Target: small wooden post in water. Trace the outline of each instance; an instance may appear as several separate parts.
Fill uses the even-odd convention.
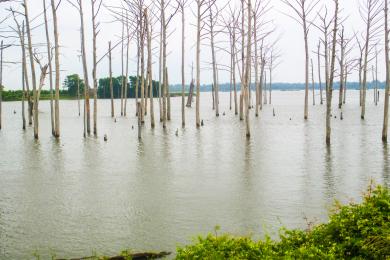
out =
[[[138,116],[138,139],[141,140],[142,138],[141,133],[142,121],[141,116]],[[141,103],[139,102],[137,102],[137,111],[138,115],[141,115],[142,112],[141,107]]]

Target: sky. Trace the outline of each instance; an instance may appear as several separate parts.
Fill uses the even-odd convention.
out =
[[[272,21],[276,29],[269,41],[270,43],[280,39],[273,45],[280,52],[279,65],[274,71],[272,76],[274,82],[288,82],[293,83],[304,82],[304,52],[303,31],[300,25],[286,14],[293,15],[292,11],[280,0],[270,0],[272,8],[267,14],[265,19]],[[77,73],[82,75],[82,65],[79,57],[80,53],[80,22],[78,11],[65,0],[61,1],[58,11],[59,38],[60,44],[61,83],[67,75]],[[99,14],[98,19],[101,23],[97,46],[98,60],[107,52],[108,41],[112,41],[113,45],[119,41],[122,28],[120,22],[115,22],[110,11],[105,6],[119,6],[122,0],[103,0],[104,6]],[[167,44],[168,55],[167,62],[170,84],[176,84],[181,83],[181,15],[179,12],[173,19],[168,29],[171,33]],[[196,29],[194,25],[196,21],[193,11],[195,7],[194,1],[189,0],[190,5],[186,8],[185,17],[186,21],[185,70],[186,82],[189,83],[191,76],[191,65],[195,60]],[[359,14],[359,4],[367,0],[340,0],[341,14],[346,20],[344,24],[346,37],[352,37],[356,33],[364,30],[364,24]],[[201,84],[208,84],[212,82],[211,57],[209,39],[203,39],[201,50]],[[21,89],[21,64],[12,64],[6,63],[3,74],[3,85],[8,89]],[[87,53],[89,76],[92,76],[92,33],[90,1],[83,1],[85,24]],[[218,50],[227,47],[228,36],[221,33],[216,38],[217,51],[216,58],[221,67],[230,65],[230,57],[226,52]],[[39,16],[43,11],[43,5],[42,0],[28,0],[30,15],[31,19],[38,16],[32,23],[31,27],[39,26],[44,22],[43,16]],[[309,46],[315,67],[315,79],[317,79],[317,57],[315,53],[320,34],[315,27],[311,27],[309,33]],[[18,62],[21,58],[20,46],[14,46],[4,51],[4,61],[9,62]],[[136,74],[136,44],[133,40],[130,45],[129,70],[129,75]],[[121,50],[120,46],[113,51],[113,74],[119,76],[121,72]],[[22,11],[21,3],[0,3],[0,20],[9,15],[9,7]],[[40,26],[33,30],[32,37],[33,43],[38,45],[45,43],[45,34],[44,27]],[[159,37],[155,37],[153,44],[154,52],[153,61],[154,79],[158,79],[158,57]],[[98,65],[97,73],[99,77],[106,77],[108,73],[108,58],[103,58]],[[378,80],[384,80],[385,76],[384,51],[380,53],[378,64]],[[230,76],[227,71],[221,70],[218,76],[220,84],[230,82]],[[317,10],[322,13],[324,4],[332,11],[332,0],[321,0]],[[9,30],[9,26],[14,26],[13,20],[9,19],[0,26],[2,31]],[[4,38],[5,44],[18,43],[18,39]],[[238,8],[241,3],[237,0],[229,2],[232,6]],[[349,78],[354,81],[358,81],[358,75],[355,71]],[[312,13],[310,20],[317,21],[317,11]],[[227,0],[217,0],[219,6],[225,5]],[[350,55],[357,57],[357,46]],[[44,53],[46,46],[36,47]],[[383,40],[379,37],[380,43],[378,48],[382,49]],[[156,23],[154,31],[158,32],[160,26]],[[51,10],[49,10],[49,22],[51,26]],[[50,25],[51,37],[53,30]],[[47,83],[44,88],[49,88]]]

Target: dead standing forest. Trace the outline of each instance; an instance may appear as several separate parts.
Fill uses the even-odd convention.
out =
[[[108,64],[106,81],[111,99],[111,111],[106,111],[113,117],[137,116],[138,120],[138,135],[140,139],[148,123],[152,129],[159,122],[165,129],[171,118],[171,95],[169,85],[169,72],[174,71],[181,74],[181,124],[183,128],[193,126],[199,128],[203,125],[200,113],[200,106],[211,106],[217,118],[221,115],[219,71],[224,71],[230,74],[229,93],[229,108],[237,119],[245,122],[246,137],[251,138],[251,113],[255,114],[257,120],[261,120],[262,106],[272,102],[272,83],[274,71],[282,61],[283,50],[278,49],[278,42],[281,36],[273,22],[270,12],[274,8],[271,0],[240,0],[227,2],[218,0],[121,0],[119,5],[113,6],[111,1],[95,0],[51,0],[33,1],[43,6],[39,16],[30,17],[29,11],[32,1],[0,0],[0,7],[6,10],[7,15],[0,19],[1,54],[0,69],[0,85],[3,86],[4,66],[15,65],[20,68],[23,96],[22,101],[21,126],[24,130],[30,125],[34,130],[34,138],[39,139],[39,103],[42,90],[46,83],[49,88],[51,132],[56,139],[61,137],[60,93],[61,59],[61,41],[57,16],[63,5],[71,5],[79,18],[80,32],[80,57],[83,73],[81,78],[77,77],[77,93],[79,113],[83,119],[83,136],[98,135],[99,125],[97,113],[99,109],[97,67]],[[378,67],[386,67],[385,92],[383,106],[384,112],[382,138],[383,142],[388,141],[388,121],[390,77],[388,11],[388,0],[360,0],[359,16],[365,26],[356,32],[343,25],[349,19],[339,4],[339,0],[326,1],[314,0],[280,0],[290,11],[281,15],[289,16],[300,31],[305,58],[302,68],[302,74],[305,84],[302,111],[304,120],[310,120],[309,105],[323,105],[326,112],[323,122],[327,145],[331,145],[332,121],[332,104],[337,103],[342,118],[342,109],[347,100],[347,88],[349,76],[353,73],[359,74],[359,106],[361,121],[366,119],[367,89],[370,81],[374,82],[374,104],[379,105],[378,78]],[[101,35],[101,9],[108,10],[113,22],[120,24],[120,41],[106,42]],[[170,53],[166,50],[174,30],[181,32],[181,68],[171,68],[166,58]],[[185,52],[189,51],[185,37],[188,26],[196,26],[196,42],[191,50],[195,52],[191,79],[185,78],[187,65],[190,61],[185,60]],[[200,89],[205,62],[212,73],[212,104],[201,103]],[[130,62],[136,63],[137,73],[133,79],[136,115],[128,115],[129,67]],[[112,51],[120,49],[121,75],[118,79],[113,76],[112,61]],[[32,31],[39,27],[44,27],[46,43],[34,42]],[[195,122],[187,122],[186,117],[187,107],[195,106]],[[210,50],[210,60],[202,61],[200,53],[204,46]],[[197,23],[187,23],[185,12],[189,8]],[[231,58],[228,64],[219,63],[217,55],[227,55]],[[92,27],[86,27],[85,5],[93,12],[87,16]],[[2,87],[0,91],[0,130],[2,122]],[[19,48],[21,55],[16,62],[12,48]],[[173,28],[172,19],[180,19],[181,28]],[[131,44],[137,47],[135,60],[129,51]],[[86,49],[87,35],[91,35],[92,49]],[[314,32],[321,36],[313,43],[309,35]],[[96,48],[107,49],[104,55],[98,57]],[[114,102],[120,102],[120,111],[115,111]],[[121,93],[114,95],[114,82]],[[333,93],[338,86],[338,97]],[[228,48],[221,44],[222,37]],[[320,98],[316,101],[316,91]]]

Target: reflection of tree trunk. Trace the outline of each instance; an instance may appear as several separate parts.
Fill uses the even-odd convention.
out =
[[[50,42],[48,25],[47,16],[46,2],[47,1],[43,0],[44,13],[45,29],[46,38],[47,52],[49,67],[49,76],[50,96],[50,111],[51,125],[52,135],[55,136],[55,124],[53,104],[53,77],[52,73],[53,73],[52,69],[51,54],[51,46]]]
[[[59,51],[59,40],[58,31],[57,20],[56,7],[57,7],[54,1],[55,0],[51,0],[52,10],[52,15],[54,31],[55,49],[55,105],[55,121],[55,135],[57,138],[60,137],[60,119],[59,108],[59,104],[60,72]],[[50,60],[48,64],[51,64]]]
[[[112,69],[112,56],[111,41],[109,41],[109,78],[110,89],[111,105],[111,117],[115,118],[114,107],[114,101],[113,86]]]

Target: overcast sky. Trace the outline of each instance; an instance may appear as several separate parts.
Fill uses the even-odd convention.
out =
[[[284,13],[292,14],[291,10],[286,7],[280,0],[270,0],[273,7],[268,14],[268,19],[272,20],[276,28],[273,38],[281,37],[275,47],[281,52],[280,64],[275,71],[273,77],[274,82],[304,82],[304,49],[302,27]],[[77,73],[82,75],[82,66],[78,57],[80,46],[80,21],[77,10],[64,0],[63,0],[58,10],[58,16],[61,50],[61,83],[66,75]],[[179,13],[170,24],[169,30],[173,32],[168,41],[168,49],[169,55],[167,64],[169,72],[170,83],[175,84],[181,82],[180,66],[181,62],[181,17]],[[115,44],[119,39],[122,30],[120,23],[112,23],[113,19],[109,11],[103,7],[98,19],[101,23],[101,32],[98,37],[98,59],[107,52],[109,39]],[[346,18],[345,27],[347,37],[351,37],[356,32],[365,30],[359,14],[359,2],[364,0],[341,0],[342,16]],[[186,11],[186,81],[189,82],[191,75],[191,64],[195,59],[196,32],[194,26],[195,18],[191,10],[194,6],[193,2]],[[21,66],[8,64],[4,69],[3,83],[7,88],[14,89],[21,88]],[[212,82],[212,75],[208,64],[211,60],[209,43],[206,38],[201,49],[201,59],[202,63],[201,82],[206,84]],[[90,1],[84,1],[87,41],[87,52],[89,64],[88,71],[92,71],[91,63],[92,59],[91,18]],[[42,0],[28,0],[31,18],[38,16],[43,10]],[[4,51],[5,61],[20,61],[20,47],[13,47]],[[121,66],[120,47],[113,51],[113,75],[121,75]],[[135,74],[136,68],[136,54],[135,43],[133,41],[130,47],[130,75]],[[32,37],[33,43],[45,43],[45,36],[43,26],[34,30]],[[319,33],[313,26],[310,31],[310,49],[314,51],[318,42]],[[106,77],[108,73],[108,59],[104,58],[98,67],[98,77]],[[154,78],[158,80],[158,36],[153,43],[156,52],[154,58]],[[217,61],[221,64],[230,65],[230,57],[220,50],[217,54]],[[0,6],[0,18],[6,17],[10,14],[6,10],[11,5],[3,2]],[[379,77],[382,81],[385,75],[384,71],[383,52],[379,61]],[[229,72],[220,71],[218,80],[222,83],[229,82]],[[226,46],[224,42],[228,40],[227,36],[220,34],[216,42],[222,47]],[[33,21],[32,27],[43,24],[43,15]],[[119,5],[120,0],[104,0],[105,5]],[[14,26],[12,18],[0,27],[6,29],[8,25]],[[321,4],[328,4],[332,10],[332,0],[323,0]],[[239,7],[239,1],[230,1],[232,6]],[[5,39],[6,43],[18,43],[13,39]],[[13,4],[14,9],[22,10],[21,5]],[[351,80],[357,80],[357,72],[351,76]],[[316,65],[316,54],[311,55]],[[226,0],[219,0],[220,4],[224,4]],[[159,26],[155,25],[155,31],[158,31]],[[45,51],[45,47],[41,47],[40,51]],[[352,55],[357,55],[356,50]],[[378,48],[382,48],[382,42]],[[315,13],[311,16],[315,18]]]

